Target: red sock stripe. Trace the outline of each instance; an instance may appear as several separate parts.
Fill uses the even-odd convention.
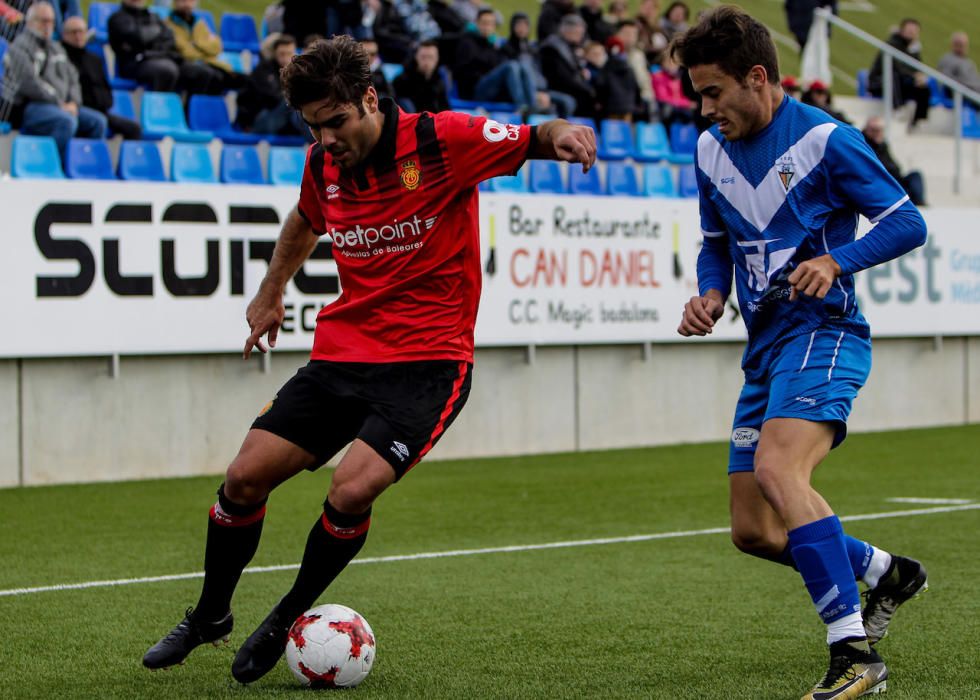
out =
[[[254,513],[246,516],[239,516],[226,513],[217,501],[210,511],[209,516],[211,520],[220,525],[228,527],[241,527],[253,524],[264,518],[266,511],[266,506],[264,505]]]
[[[452,413],[454,405],[459,398],[462,386],[467,375],[469,367],[467,362],[461,361],[459,364],[459,374],[453,385],[451,394],[429,439],[412,464],[406,469],[406,473],[420,462],[431,449],[436,441],[444,430],[445,424],[447,420]]]
[[[325,512],[321,518],[321,522],[325,530],[331,535],[340,539],[353,539],[367,532],[370,525],[370,516],[362,522],[352,527],[339,527],[330,522]]]

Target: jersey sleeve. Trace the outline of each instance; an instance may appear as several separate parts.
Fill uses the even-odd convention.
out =
[[[324,156],[322,148],[319,144],[314,144],[308,149],[306,163],[301,184],[299,202],[297,208],[298,212],[310,225],[317,235],[321,235],[325,232],[326,226],[323,211],[323,198],[325,194],[323,184],[323,178]]]
[[[726,300],[731,291],[733,272],[733,263],[728,245],[728,233],[710,197],[710,191],[713,186],[706,174],[698,165],[696,157],[695,174],[697,179],[701,230],[703,241],[697,264],[697,272],[699,292],[702,296],[712,289],[718,290]]]
[[[848,206],[859,212],[872,222],[876,223],[901,206],[909,199],[902,187],[887,171],[856,128],[841,126],[834,130],[828,141],[824,159],[826,165],[829,185],[828,190],[833,204],[838,207]]]
[[[452,112],[443,112],[436,115],[437,123],[437,132],[446,145],[449,159],[457,181],[461,188],[473,187],[482,181],[497,176],[515,174],[526,160],[531,142],[531,126],[503,124],[484,117]]]

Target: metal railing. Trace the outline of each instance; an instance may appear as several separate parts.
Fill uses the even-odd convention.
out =
[[[980,105],[980,93],[972,90],[935,69],[913,58],[856,26],[834,15],[825,8],[817,8],[815,12],[815,21],[825,32],[827,22],[882,51],[882,68],[884,115],[886,130],[889,134],[893,117],[894,61],[898,61],[936,80],[940,85],[950,89],[953,94],[954,132],[954,168],[953,191],[959,195],[961,182],[964,98],[968,98],[976,104]]]
[[[15,71],[5,71],[0,64],[0,82],[4,86],[0,90],[0,122],[8,122],[11,110],[13,97],[19,87],[20,78]],[[10,46],[25,26],[25,18],[15,23],[0,18],[0,38],[7,42],[7,51],[9,54]],[[33,0],[5,0],[8,6],[24,15]]]

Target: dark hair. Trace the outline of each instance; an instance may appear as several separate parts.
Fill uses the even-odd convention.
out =
[[[701,65],[716,64],[722,72],[732,76],[740,82],[744,82],[753,66],[760,65],[766,70],[768,83],[778,86],[780,82],[776,49],[770,34],[764,25],[737,7],[729,5],[723,5],[707,12],[696,25],[673,40],[669,48],[670,55],[681,65],[687,68]]]
[[[438,49],[439,45],[437,41],[429,39],[431,40],[426,40],[419,42],[415,49],[428,48],[433,47]]]
[[[369,60],[365,51],[359,43],[348,35],[339,35],[330,39],[317,42],[304,53],[293,58],[282,70],[280,75],[283,94],[290,107],[300,109],[307,104],[326,99],[335,105],[354,104],[363,115],[363,98],[372,83]]]
[[[492,14],[496,20],[496,11],[491,8],[485,6],[479,9],[477,15],[477,21],[483,16],[487,14]]]
[[[616,31],[618,32],[621,28],[630,26],[633,27],[639,27],[637,21],[630,19],[620,20],[616,25]]]
[[[690,8],[685,2],[681,2],[672,2],[662,16],[667,19],[674,9],[678,7],[682,7],[685,11],[685,21],[689,20],[690,14]]]
[[[902,19],[899,25],[900,30],[909,24],[913,24],[921,27],[921,23],[917,19],[908,17]]]
[[[296,40],[292,35],[286,34],[282,34],[273,41],[271,48],[273,52],[279,49],[280,47],[288,45],[296,45]]]

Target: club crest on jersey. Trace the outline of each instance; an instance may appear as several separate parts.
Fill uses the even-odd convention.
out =
[[[421,172],[414,160],[406,160],[400,166],[400,177],[402,185],[407,191],[414,191],[419,187],[421,179]]]
[[[785,190],[788,191],[792,180],[795,175],[795,166],[791,156],[784,155],[775,162],[776,171]]]

